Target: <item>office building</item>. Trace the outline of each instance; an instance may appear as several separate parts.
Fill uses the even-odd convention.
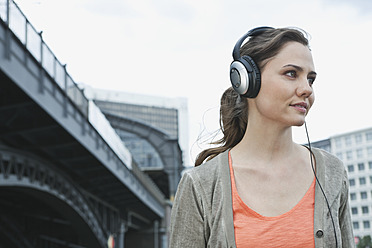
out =
[[[342,160],[348,173],[350,188],[349,200],[350,204],[352,221],[355,236],[363,237],[372,233],[372,150],[372,128],[365,129],[333,136],[328,139],[312,143],[312,146],[324,149],[335,155]]]

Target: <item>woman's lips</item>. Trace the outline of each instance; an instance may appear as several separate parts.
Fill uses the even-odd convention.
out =
[[[299,103],[291,104],[290,106],[303,113],[306,113],[307,109],[307,103],[303,102]]]

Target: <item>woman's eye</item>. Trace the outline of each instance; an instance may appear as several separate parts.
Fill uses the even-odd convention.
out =
[[[315,80],[315,78],[311,77],[312,78],[308,78],[308,82],[310,86],[311,85],[312,86]]]
[[[296,76],[296,71],[289,71],[284,74],[290,77],[293,78],[297,77]]]

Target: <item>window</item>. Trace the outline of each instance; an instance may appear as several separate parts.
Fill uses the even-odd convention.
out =
[[[361,134],[357,134],[356,133],[355,138],[356,143],[361,143],[362,141],[362,135]]]
[[[364,229],[369,229],[370,227],[370,222],[368,221],[363,221],[363,225]]]
[[[349,179],[349,182],[350,186],[355,186],[355,179]]]
[[[350,199],[352,200],[356,200],[356,193],[350,193]],[[371,193],[372,193],[372,192],[371,191]]]
[[[346,137],[345,138],[345,142],[346,146],[350,146],[352,144],[351,139],[351,138],[352,137],[348,136]]]
[[[353,228],[355,229],[359,229],[359,222],[355,221],[353,223]]]
[[[372,161],[370,161],[368,162],[369,168],[371,171],[372,169]]]
[[[367,148],[367,153],[370,157],[372,154],[372,147],[370,146],[368,147]]]
[[[364,191],[360,193],[361,197],[361,199],[367,199],[367,192]]]
[[[359,184],[361,185],[365,185],[366,184],[366,180],[365,177],[361,177],[360,179],[359,177]]]
[[[340,138],[336,138],[335,141],[336,146],[337,148],[341,148],[342,146],[341,139]]]
[[[372,132],[368,132],[367,134],[366,132],[366,140],[368,141],[372,140]]]
[[[352,215],[357,215],[358,214],[358,210],[357,207],[352,207],[351,209]]]
[[[360,171],[364,171],[365,168],[364,163],[358,163],[358,170]]]
[[[369,210],[368,206],[362,206],[362,213],[364,214],[368,214],[369,212]]]
[[[353,156],[352,151],[347,151],[346,154],[347,160],[352,160],[353,158]]]
[[[348,168],[348,172],[353,172],[354,170],[354,165],[348,165],[347,168]]]
[[[357,158],[363,158],[363,151],[361,148],[356,150],[357,154]]]

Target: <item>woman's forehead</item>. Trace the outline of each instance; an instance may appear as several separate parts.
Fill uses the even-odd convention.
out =
[[[270,59],[266,66],[269,66],[274,64],[278,66],[283,66],[288,65],[290,64],[295,65],[307,70],[310,70],[315,71],[313,59],[310,49],[306,46],[300,43],[296,42],[289,42],[282,47],[277,55]]]

